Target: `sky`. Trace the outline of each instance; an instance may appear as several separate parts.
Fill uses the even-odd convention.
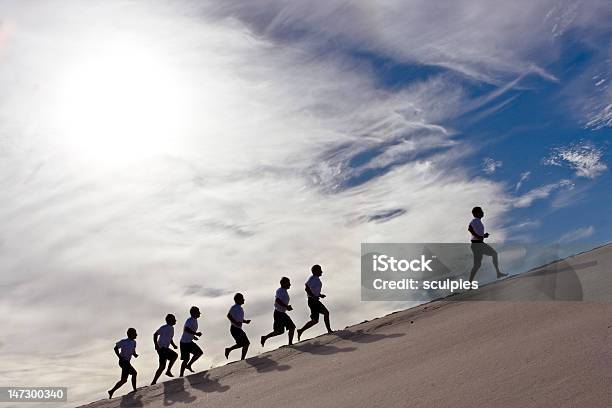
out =
[[[273,295],[281,275],[293,279],[294,319],[299,326],[308,319],[303,285],[313,263],[323,265],[324,294],[337,329],[409,306],[399,302],[360,302],[360,242],[466,242],[471,207],[482,205],[492,243],[610,243],[612,89],[609,84],[612,61],[611,31],[612,5],[605,1],[336,1],[297,2],[276,0],[227,1],[53,1],[41,2],[0,1],[0,288],[2,385],[53,385],[69,387],[70,406],[102,398],[119,375],[112,348],[131,325],[139,330],[139,383],[149,383],[157,363],[150,337],[170,311],[182,322],[193,304],[201,307],[204,357],[198,364],[200,370],[224,363],[223,348],[232,342],[225,316],[236,290],[246,294],[245,314],[254,321],[246,330],[252,340],[271,329]],[[279,347],[285,338],[271,339],[265,349]],[[254,340],[251,355],[261,350]]]

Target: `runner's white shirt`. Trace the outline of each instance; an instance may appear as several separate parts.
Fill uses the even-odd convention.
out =
[[[158,345],[163,348],[164,347],[168,348],[172,342],[174,334],[174,330],[173,326],[167,324],[160,327],[155,333],[159,335],[158,341]]]
[[[474,218],[469,224],[477,235],[484,236],[485,232],[485,228],[480,218]],[[482,239],[476,236],[472,235],[472,240],[479,240]]]
[[[185,323],[184,328],[190,328],[193,332],[197,332],[198,326],[197,318],[191,317],[187,319]],[[189,343],[193,340],[194,336],[194,335],[184,330],[180,342],[183,343]]]
[[[243,320],[244,320],[244,311],[240,304],[234,304],[229,311],[229,315],[239,324],[235,324],[231,321],[231,325],[235,327],[241,328]]]
[[[289,305],[290,298],[287,290],[281,287],[277,289],[275,296],[275,300],[274,304],[275,308],[277,311],[285,313],[287,309],[287,308],[280,305],[276,302],[276,298],[280,299],[284,304]]]
[[[134,339],[126,338],[116,343],[116,345],[120,350],[119,354],[121,358],[125,360],[130,361],[135,351],[136,347],[136,342]]]
[[[314,296],[318,298],[320,295],[322,287],[322,283],[319,277],[314,275],[311,275],[309,279],[306,281],[306,285],[307,285]]]

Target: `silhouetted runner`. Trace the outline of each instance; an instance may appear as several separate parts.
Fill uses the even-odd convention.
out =
[[[273,331],[265,336],[261,336],[261,342],[262,348],[265,344],[265,341],[269,338],[283,334],[286,328],[288,331],[289,345],[292,345],[295,327],[296,327],[292,320],[286,312],[294,310],[289,304],[290,298],[287,290],[292,286],[288,277],[283,277],[280,281],[280,288],[277,289],[275,296],[275,301],[274,305],[275,309],[273,317],[274,317]]]
[[[484,243],[484,239],[489,237],[489,233],[485,233],[484,225],[480,219],[484,217],[484,213],[481,207],[473,207],[472,212],[474,218],[470,223],[467,230],[472,234],[471,243],[471,249],[473,253],[473,257],[474,261],[472,269],[470,273],[469,281],[472,282],[476,273],[481,266],[483,255],[491,256],[497,273],[497,279],[508,275],[501,272],[499,268],[497,252],[490,246]]]
[[[155,374],[151,385],[155,385],[166,366],[166,362],[169,362],[166,375],[170,377],[174,377],[170,370],[178,357],[177,353],[169,348],[172,346],[175,350],[177,347],[173,340],[174,332],[173,326],[176,324],[176,317],[172,314],[168,314],[165,319],[166,324],[162,326],[155,332],[153,337],[155,349],[157,351],[159,359],[159,367]]]
[[[302,328],[297,330],[298,340],[299,341],[304,331],[318,323],[320,314],[323,314],[326,328],[329,334],[333,332],[330,325],[329,312],[319,299],[321,298],[325,298],[325,295],[321,293],[322,285],[320,278],[323,273],[320,265],[313,265],[311,269],[312,274],[305,284],[305,289],[308,299],[308,305],[311,312],[310,316],[311,320],[306,323]]]
[[[114,350],[115,353],[119,359],[119,365],[122,370],[120,379],[112,389],[108,391],[109,399],[113,396],[114,392],[127,382],[128,375],[132,375],[132,383],[133,391],[136,392],[136,386],[137,372],[131,364],[130,361],[133,355],[136,359],[138,356],[136,349],[136,341],[137,333],[134,328],[129,328],[127,331],[127,338],[123,339],[116,343]]]
[[[236,343],[235,345],[225,349],[225,356],[227,360],[231,351],[242,347],[242,352],[241,359],[245,359],[250,343],[246,334],[242,329],[242,324],[249,324],[250,320],[244,318],[244,311],[242,307],[245,301],[244,296],[240,293],[236,293],[234,297],[235,304],[230,309],[226,317],[231,321],[230,332]]]
[[[192,365],[197,359],[201,357],[203,353],[200,347],[195,343],[202,334],[202,333],[198,331],[198,322],[197,320],[201,315],[200,311],[198,307],[193,306],[190,310],[190,316],[186,321],[184,325],[184,330],[180,342],[180,357],[182,361],[180,372],[181,378],[184,374],[185,368],[193,373]]]

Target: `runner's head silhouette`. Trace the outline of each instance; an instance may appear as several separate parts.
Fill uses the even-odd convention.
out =
[[[472,213],[475,218],[482,218],[484,217],[484,213],[481,207],[477,206],[472,209]]]
[[[285,277],[283,277],[280,281],[280,283],[281,287],[285,289],[289,289],[291,285],[290,280],[289,278]]]
[[[170,325],[175,325],[176,323],[176,319],[174,315],[172,314],[168,314],[165,319],[166,323]]]
[[[236,293],[234,296],[234,300],[236,304],[241,305],[245,303],[244,296],[240,293]]]
[[[320,277],[323,273],[321,266],[317,264],[316,264],[312,266],[311,270],[312,274],[318,277]]]
[[[199,318],[201,314],[199,308],[195,306],[193,306],[192,308],[191,306],[190,313],[191,317],[198,318]]]
[[[127,337],[133,340],[137,338],[137,334],[136,329],[132,328],[129,328],[127,331]]]

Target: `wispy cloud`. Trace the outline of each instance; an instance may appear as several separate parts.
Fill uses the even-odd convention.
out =
[[[583,184],[574,188],[568,189],[563,189],[559,191],[551,201],[551,208],[556,209],[565,208],[570,206],[574,206],[582,202],[583,203],[588,200],[589,195],[593,193],[589,191],[595,186],[588,184]]]
[[[606,62],[597,67],[602,71],[592,76],[591,80],[589,84],[590,91],[587,95],[580,98],[582,105],[578,110],[583,112],[585,128],[595,131],[606,128],[612,127],[612,88],[610,84],[608,76],[612,68],[612,50],[610,50]]]
[[[543,160],[544,165],[561,166],[566,166],[574,170],[577,177],[584,177],[592,179],[600,175],[607,170],[607,166],[603,161],[603,148],[599,148],[590,142],[581,142],[562,147],[553,148],[549,157]]]
[[[571,79],[565,86],[563,93],[569,113],[586,128],[595,132],[612,127],[612,87],[610,83],[610,72],[612,72],[612,48],[605,47],[601,49],[595,49],[591,62],[586,66],[581,74]],[[606,33],[604,38],[609,38],[610,34]]]
[[[487,174],[493,174],[500,166],[501,168],[503,164],[501,161],[497,161],[489,157],[488,157],[484,159],[483,160],[483,171]]]
[[[530,170],[522,173],[521,174],[520,178],[515,187],[515,192],[518,192],[519,188],[520,189],[524,182],[528,180],[531,174]]]
[[[563,0],[554,5],[546,15],[544,21],[552,24],[551,31],[553,37],[559,37],[571,26],[578,14],[581,1],[571,1]]]
[[[598,110],[593,112],[591,116],[585,126],[594,130],[598,130],[607,127],[612,127],[612,104],[608,104],[603,106]]]
[[[512,200],[514,207],[522,208],[531,206],[534,201],[541,199],[548,198],[554,190],[565,189],[574,189],[574,184],[569,180],[565,179],[558,182],[549,184],[533,189],[522,195]]]
[[[261,35],[318,48],[336,48],[374,50],[399,62],[412,62],[441,66],[480,80],[500,83],[500,76],[532,73],[551,80],[557,79],[544,69],[547,60],[557,56],[557,45],[552,39],[571,28],[590,27],[606,27],[605,2],[595,3],[560,2],[556,0],[521,3],[520,7],[513,3],[493,3],[489,1],[448,1],[441,5],[422,0],[409,2],[394,0],[381,3],[336,1],[322,0],[307,3],[266,0],[249,2],[227,1],[216,5],[214,9],[218,14],[240,18]],[[539,55],[541,65],[533,60],[533,55]]]
[[[589,227],[579,228],[575,230],[571,231],[564,234],[559,238],[559,242],[566,243],[578,241],[589,237],[593,235],[595,230],[593,226],[587,226]]]
[[[540,227],[542,224],[542,222],[538,220],[527,220],[510,226],[508,229],[514,231],[530,229]]]
[[[582,105],[579,109],[585,115],[585,127],[594,131],[612,127],[612,87],[610,84],[610,72],[612,72],[612,48],[608,48],[606,57],[602,58],[603,62],[597,65],[586,73],[592,75],[589,81],[585,78],[584,82],[589,83],[587,89],[591,90],[586,95],[579,98]]]

